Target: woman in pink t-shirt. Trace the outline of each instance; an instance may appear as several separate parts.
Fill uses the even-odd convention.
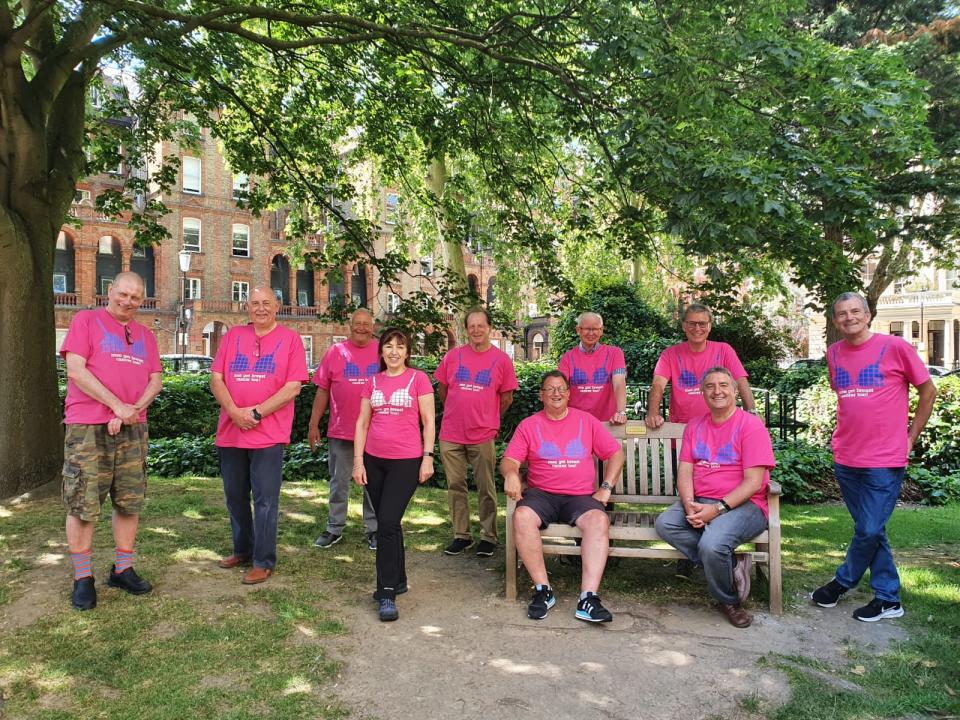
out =
[[[379,604],[379,616],[382,621],[395,621],[399,617],[394,598],[407,590],[401,520],[418,484],[426,482],[433,474],[433,452],[435,437],[435,410],[432,384],[426,374],[409,366],[409,339],[402,331],[392,327],[382,333],[379,343],[380,371],[367,381],[361,395],[361,404],[355,432],[353,479],[366,488],[377,516],[377,589],[373,595]]]

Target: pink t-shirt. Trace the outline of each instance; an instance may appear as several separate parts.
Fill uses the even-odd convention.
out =
[[[707,370],[716,366],[724,367],[731,372],[735,380],[749,377],[732,347],[726,343],[707,340],[706,349],[698,353],[692,352],[686,342],[669,347],[660,356],[654,370],[654,375],[666,378],[671,384],[671,391],[669,407],[669,421],[677,423],[684,423],[709,411],[703,399],[700,385]]]
[[[361,394],[367,379],[379,371],[379,360],[378,343],[372,340],[363,347],[356,346],[350,339],[332,345],[325,354],[312,380],[318,387],[329,391],[329,403],[330,415],[328,423],[328,437],[352,441],[354,437],[356,424],[359,413]]]
[[[71,322],[60,352],[63,358],[69,351],[86,359],[86,368],[111,392],[124,403],[132,405],[142,396],[152,374],[163,372],[155,336],[143,325],[131,320],[127,325],[130,340],[128,344],[124,325],[115,319],[105,307],[79,312]],[[83,393],[72,380],[68,380],[65,404],[65,424],[103,424],[113,419],[114,413],[109,407]],[[140,413],[140,421],[145,422],[148,414],[145,410]]]
[[[609,421],[617,409],[612,380],[615,375],[627,375],[624,354],[620,348],[608,345],[597,344],[591,353],[585,353],[579,344],[562,355],[558,368],[568,379],[571,387],[569,406],[589,413],[603,422]]]
[[[513,363],[509,356],[494,345],[482,352],[475,351],[467,344],[447,352],[434,373],[434,379],[448,387],[439,438],[448,442],[471,445],[488,442],[496,436],[500,426],[499,395],[517,389],[518,385]]]
[[[719,500],[743,482],[745,468],[765,466],[764,478],[761,488],[749,499],[768,516],[766,493],[769,482],[769,469],[776,465],[769,433],[760,419],[737,407],[732,417],[717,425],[708,412],[692,420],[685,426],[679,460],[693,464],[693,482],[695,495]]]
[[[919,386],[930,379],[929,372],[913,347],[902,338],[877,333],[858,347],[841,340],[829,347],[827,355],[831,385],[838,397],[837,423],[832,441],[835,463],[852,467],[905,467],[908,460],[908,403],[909,385]]]
[[[274,395],[289,381],[307,382],[309,378],[304,348],[300,336],[292,330],[280,325],[258,339],[253,324],[232,327],[222,339],[212,367],[213,372],[222,373],[228,391],[237,407],[251,407],[263,402]],[[231,421],[225,410],[221,409],[216,436],[216,445],[222,447],[261,448],[289,442],[294,414],[294,401],[266,416],[251,430],[242,430]]]
[[[376,457],[391,459],[409,459],[423,456],[423,450],[419,405],[418,401],[420,397],[433,395],[433,388],[427,375],[418,369],[408,368],[398,376],[391,377],[384,372],[379,372],[366,381],[360,397],[370,399],[372,414],[367,436],[364,451]]]
[[[551,420],[541,411],[521,421],[503,455],[528,465],[527,481],[530,487],[561,495],[586,495],[594,493],[597,486],[593,455],[605,461],[621,450],[621,445],[592,414],[568,407],[568,414],[561,420]]]

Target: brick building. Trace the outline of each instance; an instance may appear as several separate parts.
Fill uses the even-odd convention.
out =
[[[232,172],[207,129],[202,130],[198,150],[183,150],[174,143],[164,143],[156,157],[177,156],[182,160],[177,185],[161,198],[171,212],[162,221],[172,236],[154,248],[133,248],[133,234],[123,221],[115,222],[97,215],[92,201],[104,190],[121,188],[125,173],[137,171],[121,165],[115,171],[88,178],[79,185],[71,212],[80,227],[64,226],[58,239],[54,273],[55,316],[58,349],[76,311],[105,304],[108,284],[119,271],[134,270],[146,279],[146,297],[137,319],[154,330],[161,352],[214,355],[228,327],[248,321],[243,301],[252,286],[269,284],[281,300],[280,321],[298,332],[304,340],[309,364],[317,363],[328,346],[349,334],[346,326],[327,323],[317,319],[335,300],[369,307],[379,322],[384,322],[401,297],[419,288],[429,291],[434,259],[427,257],[414,259],[408,273],[389,289],[378,289],[376,272],[361,265],[344,266],[339,272],[312,270],[291,260],[285,233],[286,211],[268,212],[259,218],[237,207],[236,201],[246,189],[247,178]],[[492,301],[496,273],[491,256],[464,250],[468,280],[479,296]],[[380,254],[391,240],[396,215],[397,193],[389,189],[379,189],[380,227],[374,249]],[[187,324],[185,333],[177,336],[182,287]],[[183,250],[189,251],[190,269],[182,274],[178,254]],[[322,239],[309,239],[305,250],[320,250]],[[498,338],[495,342],[510,353],[514,349],[510,343]],[[454,343],[455,333],[448,327],[448,344]]]

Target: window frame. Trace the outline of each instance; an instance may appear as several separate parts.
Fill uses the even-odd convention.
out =
[[[181,222],[182,232],[182,249],[192,253],[202,253],[202,222],[200,219],[191,217],[184,217]],[[186,231],[189,223],[192,230],[194,222],[197,233],[197,237],[196,246],[188,246],[186,241],[187,237]]]
[[[202,159],[194,156],[184,155],[182,159],[181,173],[182,177],[182,191],[185,193],[198,195],[202,193]],[[196,188],[188,187],[188,176],[192,179],[192,173],[188,173],[188,160],[191,165],[196,162]]]

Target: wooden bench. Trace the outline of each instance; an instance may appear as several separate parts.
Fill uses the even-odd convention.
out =
[[[666,423],[657,430],[647,430],[642,421],[631,421],[625,426],[607,426],[611,433],[621,441],[625,456],[624,470],[610,499],[617,505],[610,515],[611,557],[680,559],[684,556],[672,547],[650,547],[650,543],[660,541],[653,524],[660,511],[645,510],[645,506],[672,504],[678,498],[671,457],[671,443],[675,441],[678,455],[684,424]],[[750,553],[759,573],[765,576],[769,586],[769,606],[772,614],[782,615],[781,538],[779,503],[780,487],[771,481],[768,491],[769,514],[768,529],[741,547],[738,551]],[[579,528],[553,522],[541,532],[544,555],[580,555],[580,547],[572,541],[581,535]],[[512,524],[516,502],[508,498],[506,517],[506,593],[508,600],[516,600],[519,561]]]

